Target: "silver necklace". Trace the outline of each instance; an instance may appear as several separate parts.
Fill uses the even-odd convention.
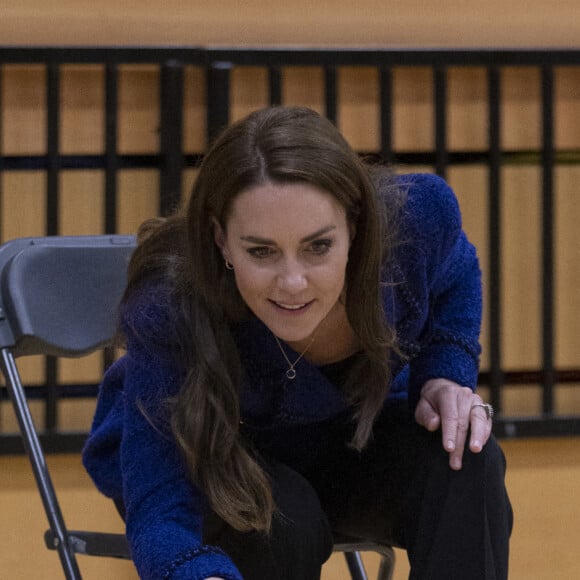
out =
[[[296,360],[292,363],[289,359],[280,341],[275,334],[274,337],[283,356],[289,366],[289,367],[286,371],[286,376],[289,380],[293,380],[297,375],[295,367],[305,354],[311,346],[315,338],[314,334],[312,338],[307,346],[300,354]]]

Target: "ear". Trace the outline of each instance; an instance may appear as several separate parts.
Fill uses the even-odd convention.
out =
[[[214,236],[214,240],[217,246],[220,250],[225,260],[227,260],[229,253],[227,249],[227,241],[226,234],[224,230],[216,218],[212,218],[212,223]]]

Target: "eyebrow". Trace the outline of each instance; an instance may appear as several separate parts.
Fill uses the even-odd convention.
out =
[[[321,236],[331,231],[336,229],[336,225],[330,225],[320,229],[313,233],[301,239],[299,243],[306,243],[312,241]],[[249,235],[251,236],[241,236],[240,239],[244,241],[256,244],[270,245],[274,245],[277,243],[273,240],[259,237]]]

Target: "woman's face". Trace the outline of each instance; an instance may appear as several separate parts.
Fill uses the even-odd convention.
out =
[[[306,344],[321,322],[328,318],[335,321],[342,317],[336,313],[344,308],[339,299],[343,291],[351,236],[344,208],[331,194],[307,183],[275,184],[268,183],[243,191],[234,201],[224,230],[216,224],[215,239],[224,257],[233,265],[235,278],[240,294],[253,313],[277,336],[296,348]]]

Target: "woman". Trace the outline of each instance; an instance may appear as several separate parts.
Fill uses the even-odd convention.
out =
[[[101,491],[114,499],[125,520],[133,557],[141,578],[314,580],[331,552],[333,531],[378,542],[394,542],[408,551],[412,579],[506,579],[511,511],[504,485],[504,457],[490,434],[492,409],[474,392],[478,366],[481,307],[480,273],[475,251],[463,235],[456,197],[441,179],[426,174],[393,178],[364,166],[332,124],[307,108],[272,108],[254,113],[225,131],[205,156],[185,213],[145,226],[130,266],[128,287],[121,308],[121,326],[128,352],[106,373],[92,431],[84,452],[85,465]]]

